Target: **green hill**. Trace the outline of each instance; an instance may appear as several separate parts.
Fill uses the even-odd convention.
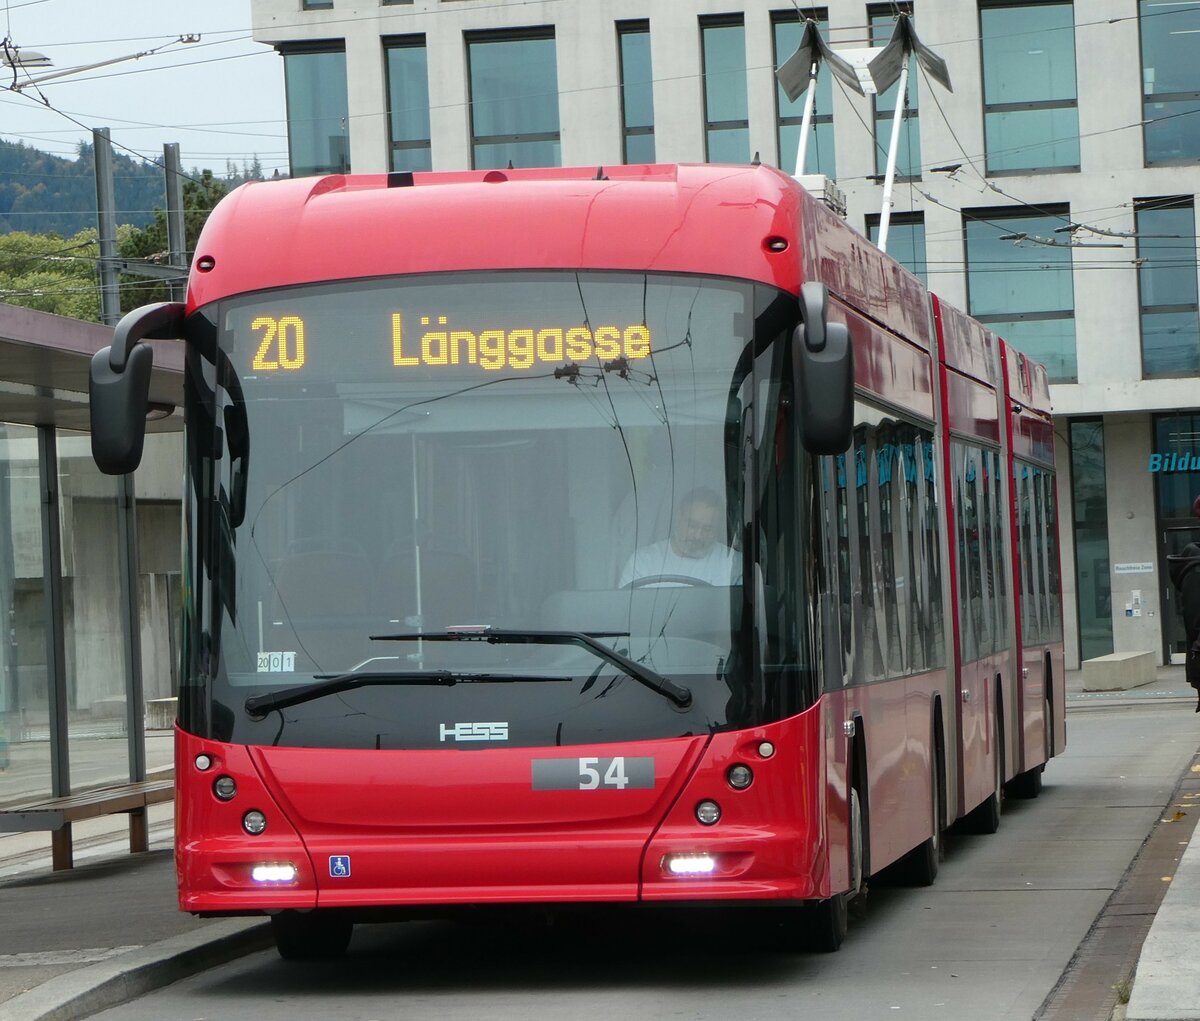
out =
[[[71,237],[81,230],[96,226],[96,197],[92,145],[81,144],[74,160],[48,154],[23,144],[0,138],[0,234],[17,231],[35,234],[53,232],[63,237]],[[165,206],[164,179],[162,169],[114,152],[113,172],[119,223],[145,226],[154,221],[154,210]]]

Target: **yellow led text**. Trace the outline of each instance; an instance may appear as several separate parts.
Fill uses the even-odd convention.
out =
[[[537,364],[560,365],[568,361],[585,362],[595,358],[607,362],[623,357],[629,360],[647,358],[651,352],[651,331],[646,325],[637,324],[621,327],[614,325],[558,327],[469,330],[448,329],[447,316],[420,316],[420,324],[423,329],[416,344],[405,351],[403,313],[392,313],[392,340],[393,364],[398,367],[415,366],[476,365],[485,370],[494,371],[506,368],[527,369]]]
[[[299,316],[285,316],[277,318],[260,315],[251,322],[251,330],[262,331],[262,338],[252,364],[253,370],[260,371],[281,369],[294,371],[304,366],[306,358],[305,347],[305,323]]]

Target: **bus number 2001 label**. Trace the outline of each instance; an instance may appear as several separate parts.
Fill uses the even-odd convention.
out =
[[[623,790],[631,788],[653,789],[655,785],[654,759],[650,757],[632,757],[616,756],[543,759],[532,759],[532,786],[534,790]]]

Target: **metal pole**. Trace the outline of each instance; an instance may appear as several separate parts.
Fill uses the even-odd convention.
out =
[[[169,265],[181,267],[188,265],[183,192],[183,177],[180,170],[179,143],[164,144],[164,162],[167,208],[166,212],[169,256]],[[186,280],[171,281],[170,287],[172,300],[186,301]]]
[[[113,182],[111,141],[108,127],[93,129],[100,256],[99,261],[102,321],[108,325],[116,325],[121,316],[119,286],[116,264],[117,260],[115,194]]]
[[[898,83],[898,90],[895,103],[885,176],[877,248],[885,253],[889,226],[900,130],[902,125],[902,119],[907,100],[906,88],[909,69],[910,52],[906,48]]]
[[[140,619],[138,595],[138,558],[135,493],[133,475],[127,473],[118,479],[118,518],[117,539],[122,611],[121,615],[126,664],[126,715],[130,780],[139,781],[145,779],[144,695],[140,638]]]
[[[805,171],[807,145],[815,103],[815,94],[819,65],[815,61],[810,68],[810,79],[806,94],[798,145],[797,159],[794,173],[794,177],[801,177]]]
[[[63,599],[59,484],[57,458],[56,434],[53,426],[37,426],[38,442],[42,540],[47,687],[49,705],[51,785],[54,797],[70,794],[69,745],[68,719],[69,701],[65,665],[65,641]]]

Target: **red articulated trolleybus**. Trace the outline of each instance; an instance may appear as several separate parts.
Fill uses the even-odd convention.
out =
[[[1045,761],[1065,746],[1062,648],[1051,419],[1045,373],[947,305],[787,176],[767,166],[679,165],[344,176],[244,185],[214,209],[197,247],[186,300],[130,312],[92,366],[93,450],[101,469],[123,474],[139,463],[153,337],[185,343],[185,645],[177,731],[177,860],[181,909],[201,915],[268,913],[283,957],[325,957],[345,951],[355,921],[484,905],[702,902],[769,909],[784,942],[836,950],[847,930],[847,905],[882,868],[932,883],[944,828],[959,818],[985,832],[998,826],[1003,792],[1036,795]]]

